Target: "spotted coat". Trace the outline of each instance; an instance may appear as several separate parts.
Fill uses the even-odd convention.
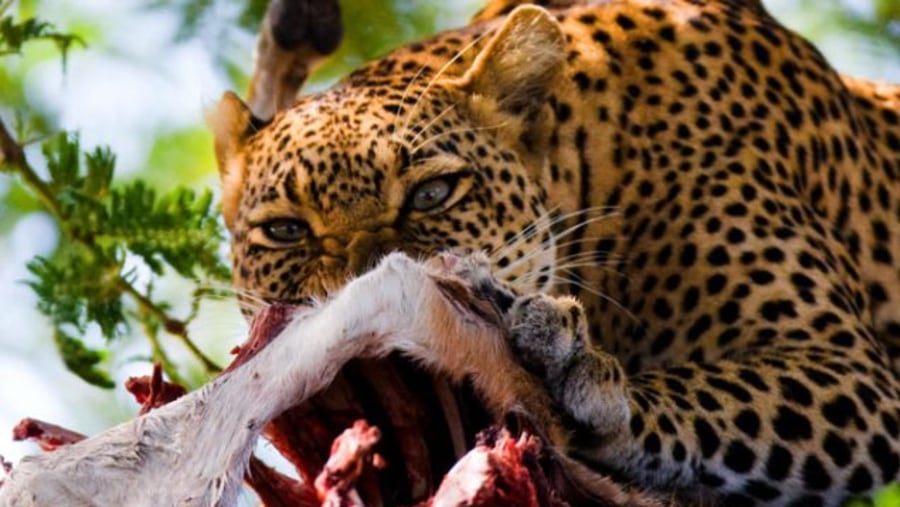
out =
[[[401,48],[355,72],[333,89],[303,98],[262,127],[235,103],[224,105],[226,124],[217,131],[226,221],[232,233],[236,286],[264,298],[294,300],[325,295],[393,249],[424,257],[451,248],[489,251],[498,275],[525,293],[540,290],[576,296],[586,318],[578,334],[580,360],[596,361],[575,383],[593,379],[598,393],[622,392],[628,417],[602,427],[558,392],[555,396],[572,431],[569,453],[598,470],[695,500],[716,498],[726,505],[832,505],[896,479],[900,470],[900,385],[890,362],[900,349],[900,87],[839,76],[815,48],[770,17],[758,2],[731,0],[631,0],[590,2],[557,0],[545,9],[515,8],[521,1],[493,1],[471,24]]]

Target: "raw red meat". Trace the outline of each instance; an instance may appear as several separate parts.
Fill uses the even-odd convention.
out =
[[[125,385],[126,390],[134,396],[137,402],[142,405],[140,412],[141,415],[177,399],[188,392],[183,386],[165,381],[162,375],[162,369],[160,364],[155,364],[151,376],[132,377],[126,380]]]
[[[27,418],[21,421],[13,430],[13,441],[31,440],[36,442],[43,451],[52,451],[61,446],[78,442],[87,438],[85,435],[66,429],[60,426],[35,419]]]
[[[280,473],[270,467],[254,456],[251,456],[246,478],[247,483],[257,494],[266,507],[317,507],[321,505],[313,488],[308,485]]]
[[[567,505],[559,502],[549,503],[551,498],[539,498],[533,474],[542,474],[538,468],[530,469],[525,464],[526,460],[536,462],[540,448],[540,443],[535,437],[524,434],[516,440],[505,429],[492,445],[484,443],[478,445],[461,458],[445,477],[434,497],[425,504],[430,507],[445,506],[475,507],[504,506],[512,505],[524,507],[547,507],[551,505]],[[539,480],[546,480],[540,475]]]
[[[364,507],[363,501],[355,489],[356,482],[367,468],[379,469],[384,467],[384,461],[373,449],[381,438],[381,431],[362,420],[358,420],[333,441],[330,456],[315,481],[315,489],[323,507]]]

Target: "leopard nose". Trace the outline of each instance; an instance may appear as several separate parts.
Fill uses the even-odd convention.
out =
[[[396,233],[391,229],[386,228],[374,231],[360,231],[353,235],[346,248],[348,257],[348,266],[351,271],[358,274],[371,268],[384,255],[397,248],[395,239]]]
[[[346,254],[346,250],[344,246],[345,242],[335,237],[323,237],[321,240],[321,249],[325,255],[333,257],[344,257]]]

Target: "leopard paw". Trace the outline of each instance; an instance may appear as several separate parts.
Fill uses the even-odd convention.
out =
[[[516,300],[507,314],[507,323],[514,352],[524,367],[545,380],[550,380],[560,374],[567,364],[571,362],[572,356],[583,346],[587,331],[586,319],[582,305],[573,297],[553,297],[543,294],[524,296]]]

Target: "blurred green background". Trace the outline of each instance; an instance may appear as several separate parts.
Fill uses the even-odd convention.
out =
[[[202,188],[218,186],[210,138],[203,124],[203,113],[226,89],[245,90],[255,42],[254,33],[265,2],[261,0],[13,0],[11,11],[22,19],[35,15],[81,37],[88,47],[72,49],[64,67],[51,43],[34,43],[22,54],[0,59],[0,116],[9,124],[19,112],[30,113],[30,139],[38,140],[59,129],[79,130],[84,148],[108,144],[118,157],[117,177],[122,180],[142,178],[164,192],[179,184]],[[35,309],[36,298],[23,282],[30,277],[24,266],[34,255],[53,251],[59,236],[53,223],[40,211],[37,201],[9,175],[0,173],[0,454],[12,462],[35,449],[28,444],[14,444],[2,436],[22,417],[38,417],[90,434],[133,415],[136,407],[121,390],[107,391],[89,386],[65,370],[52,343],[49,324]],[[772,0],[764,2],[778,19],[812,40],[839,70],[864,77],[900,82],[900,0]],[[405,41],[463,24],[483,0],[342,0],[347,38],[336,55],[317,73],[307,91],[325,88],[347,71]],[[193,338],[220,363],[226,362],[227,351],[242,339],[246,326],[235,304],[227,301],[205,302],[190,331]],[[109,365],[117,380],[148,373],[147,344],[136,330],[134,337],[110,343]],[[173,314],[187,314],[189,283],[174,277],[157,283],[156,294],[175,303]],[[175,343],[169,343],[174,356],[188,365],[192,382],[201,383],[204,374]],[[91,330],[85,340],[95,347],[107,346],[98,332]],[[146,268],[135,260],[139,284],[150,280]]]

